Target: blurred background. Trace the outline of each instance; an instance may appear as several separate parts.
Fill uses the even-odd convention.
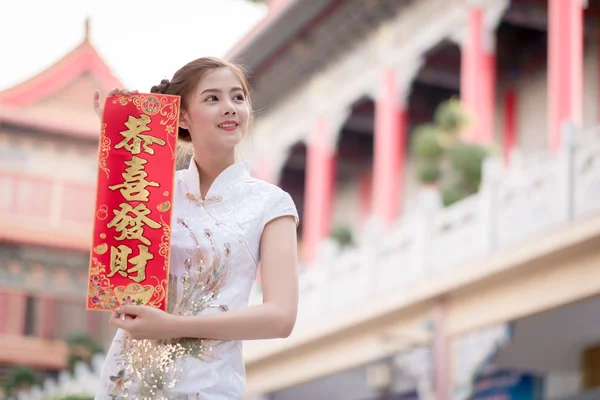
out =
[[[247,400],[468,400],[600,399],[600,14],[600,0],[196,0],[105,2],[23,0],[0,5],[0,390],[0,398],[41,399],[91,399],[97,385],[98,371],[113,334],[105,314],[85,310],[97,162],[99,126],[91,101],[95,88],[103,94],[115,86],[147,90],[196,57],[212,55],[243,63],[250,72],[257,119],[240,152],[252,165],[254,175],[288,190],[300,211],[300,306],[297,327],[289,339],[246,342]],[[263,299],[259,279],[250,297],[253,305]]]

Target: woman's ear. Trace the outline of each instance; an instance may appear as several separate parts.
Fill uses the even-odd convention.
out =
[[[183,128],[184,129],[189,130],[189,124],[186,117],[185,113],[181,112],[180,115],[179,123],[179,127]]]

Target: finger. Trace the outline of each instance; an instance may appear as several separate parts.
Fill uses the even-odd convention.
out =
[[[130,328],[130,324],[134,321],[130,319],[121,320],[120,318],[111,318],[109,321],[110,325],[111,325],[124,330],[129,330]]]
[[[125,305],[118,307],[115,311],[119,312],[117,313],[125,314],[129,316],[139,316],[141,313],[143,309],[142,307],[133,305]]]
[[[114,310],[111,314],[110,319],[108,320],[117,319],[122,319],[120,320],[127,319],[133,319],[132,317],[125,314],[120,313],[115,311]]]
[[[131,90],[130,93],[131,95],[135,95],[139,94],[139,90]]]
[[[108,92],[107,96],[110,97],[117,95],[117,94],[119,91],[119,89],[118,88],[114,88],[112,89]]]

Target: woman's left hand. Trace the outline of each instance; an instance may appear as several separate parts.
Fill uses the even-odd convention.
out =
[[[124,305],[115,310],[110,320],[110,324],[128,332],[131,338],[138,340],[143,339],[167,339],[172,337],[169,334],[171,324],[174,316],[163,311],[149,306]],[[121,314],[126,314],[125,319],[121,319]]]
[[[118,96],[126,96],[139,94],[139,90],[134,90],[122,89],[114,88],[108,92],[107,97]],[[93,99],[94,109],[101,122],[103,118],[103,108],[100,101],[100,94],[99,90],[96,90]]]

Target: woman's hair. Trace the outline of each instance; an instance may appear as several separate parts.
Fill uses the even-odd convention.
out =
[[[249,86],[245,71],[242,67],[236,64],[213,57],[203,57],[190,62],[181,68],[176,72],[171,80],[163,79],[160,84],[152,87],[150,93],[156,93],[178,95],[181,97],[181,110],[187,110],[188,102],[191,95],[196,88],[201,79],[208,73],[220,68],[227,68],[235,74],[240,81],[245,97],[251,111],[252,109]],[[180,127],[178,134],[179,139],[186,142],[191,142],[191,137],[188,130]]]

